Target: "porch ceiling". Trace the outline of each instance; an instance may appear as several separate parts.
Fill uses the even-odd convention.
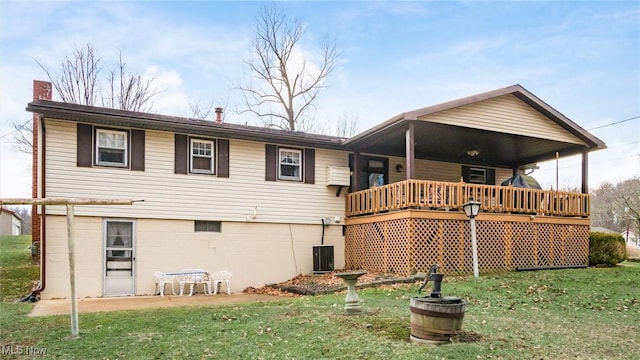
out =
[[[564,156],[578,154],[585,148],[581,145],[550,140],[449,125],[420,121],[411,121],[415,127],[415,157],[419,159],[426,159],[449,162],[490,166],[513,167],[554,159],[556,150]],[[351,144],[351,150],[363,153],[369,153],[392,156],[405,157],[406,145],[405,135],[407,130],[409,121],[400,121],[377,132],[375,136],[370,136],[364,141]],[[466,152],[471,149],[479,150],[479,156],[469,156]]]

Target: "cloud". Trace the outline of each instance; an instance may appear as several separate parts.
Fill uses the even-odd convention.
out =
[[[189,99],[183,88],[183,82],[179,73],[173,70],[163,70],[151,67],[146,70],[146,77],[154,76],[153,83],[158,92],[153,99],[153,111],[162,114],[167,114],[189,116]]]

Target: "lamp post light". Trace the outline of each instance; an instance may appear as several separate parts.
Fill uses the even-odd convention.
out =
[[[471,197],[467,203],[463,204],[463,208],[466,215],[470,220],[471,235],[472,247],[473,265],[474,277],[479,277],[478,262],[477,247],[476,236],[476,232],[475,217],[478,215],[480,207],[480,202],[474,201]]]

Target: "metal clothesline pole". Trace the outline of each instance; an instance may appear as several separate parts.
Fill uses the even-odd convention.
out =
[[[69,198],[46,198],[36,199],[24,198],[4,199],[0,198],[0,206],[7,205],[66,205],[67,231],[68,254],[69,264],[70,295],[71,311],[71,338],[79,338],[78,302],[76,292],[75,269],[74,208],[75,205],[131,205],[135,202],[144,200],[116,199]]]

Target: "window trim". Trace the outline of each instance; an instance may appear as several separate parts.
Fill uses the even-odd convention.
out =
[[[467,183],[479,184],[494,185],[496,184],[495,178],[496,174],[496,169],[491,167],[487,167],[471,165],[462,165],[462,169],[461,174],[463,181]],[[479,175],[478,170],[484,171],[484,182],[476,181],[478,180],[471,181],[471,169],[473,169],[474,175],[474,179],[478,179]]]
[[[211,139],[193,138],[189,138],[189,167],[190,173],[199,174],[216,174],[215,168],[216,162],[216,141]],[[211,146],[211,153],[209,157],[211,170],[199,169],[194,169],[194,157],[206,158],[206,156],[198,156],[194,155],[193,151],[194,147],[194,142],[210,144]]]
[[[469,167],[469,183],[478,184],[487,184],[487,169],[483,168],[475,167]]]
[[[129,142],[130,138],[129,131],[125,130],[120,130],[104,128],[95,128],[95,164],[99,166],[111,167],[124,168],[128,168],[129,164]],[[120,134],[124,135],[124,146],[123,163],[119,163],[104,161],[100,160],[100,148],[114,149],[121,150],[116,148],[100,147],[100,133],[109,133]]]
[[[303,172],[304,170],[303,165],[304,153],[302,149],[298,149],[285,147],[278,147],[277,158],[278,176],[278,180],[290,181],[303,182]],[[286,164],[281,162],[281,156],[282,152],[291,152],[299,154],[299,164]],[[289,166],[297,166],[299,170],[298,171],[298,176],[290,176],[282,175],[282,165]]]

